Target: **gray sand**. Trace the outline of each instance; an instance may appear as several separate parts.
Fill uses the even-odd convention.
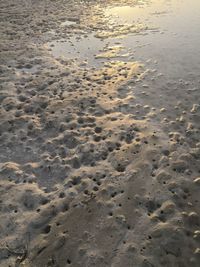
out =
[[[56,0],[9,0],[0,2],[0,77],[0,253],[0,267],[69,267],[196,267],[200,266],[200,106],[200,78],[199,74],[200,58],[200,19],[199,15],[200,5],[199,0],[139,1],[108,0],[104,1]]]

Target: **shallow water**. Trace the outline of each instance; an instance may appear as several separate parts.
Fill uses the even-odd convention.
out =
[[[54,57],[65,57],[69,59],[86,60],[92,66],[97,66],[104,61],[109,60],[109,57],[103,59],[96,57],[105,46],[119,44],[124,46],[124,51],[134,53],[134,58],[144,62],[150,59],[157,62],[157,66],[161,72],[166,71],[168,75],[179,76],[184,72],[192,72],[197,70],[199,65],[200,41],[200,15],[199,11],[200,7],[200,2],[196,0],[192,0],[189,5],[187,0],[159,1],[155,0],[145,4],[133,7],[127,6],[109,6],[103,10],[104,17],[109,19],[111,25],[115,25],[137,23],[143,23],[150,29],[139,32],[139,34],[131,33],[121,36],[110,37],[102,39],[95,37],[96,31],[86,37],[81,37],[80,39],[75,36],[67,40],[59,40],[48,43],[48,47],[51,47]],[[124,61],[129,60],[125,56]],[[116,58],[120,58],[119,54]]]

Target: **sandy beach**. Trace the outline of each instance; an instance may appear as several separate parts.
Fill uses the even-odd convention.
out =
[[[200,267],[200,56],[200,1],[196,0],[87,0],[0,0],[0,267]]]

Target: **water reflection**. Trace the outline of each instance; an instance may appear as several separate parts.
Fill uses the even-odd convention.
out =
[[[77,60],[87,60],[90,65],[97,66],[106,60],[113,58],[119,59],[125,55],[123,61],[134,60],[148,61],[150,59],[157,60],[160,70],[167,70],[170,75],[179,73],[184,69],[189,69],[193,70],[198,68],[199,64],[200,42],[200,12],[200,1],[196,0],[191,0],[188,4],[188,0],[173,0],[169,1],[153,0],[144,2],[143,5],[129,6],[109,6],[102,9],[102,21],[99,25],[101,29],[99,31],[97,26],[93,31],[94,32],[79,40],[75,36],[68,39],[48,43],[48,47],[52,49],[53,55],[57,57],[63,56],[67,58],[77,58]],[[124,49],[113,48],[109,51],[108,47],[116,47],[116,45]],[[105,21],[110,21],[110,24],[105,24]],[[118,49],[117,54],[115,49]]]

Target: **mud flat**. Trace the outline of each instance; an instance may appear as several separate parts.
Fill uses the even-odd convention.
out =
[[[0,3],[1,12],[0,31],[1,38],[0,71],[0,254],[0,267],[38,267],[42,266],[63,267],[69,266],[80,267],[132,267],[198,267],[200,263],[200,210],[199,206],[200,180],[200,89],[199,68],[200,64],[199,1],[191,0],[189,5],[187,0],[153,1],[81,1],[49,0],[37,1],[7,0]]]

